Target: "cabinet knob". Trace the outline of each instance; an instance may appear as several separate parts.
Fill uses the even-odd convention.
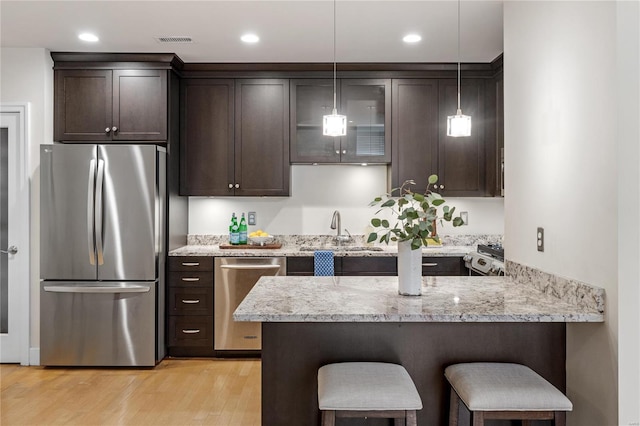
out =
[[[109,127],[105,128],[105,133],[109,133],[111,129],[112,128]]]
[[[334,151],[337,153],[335,154],[340,154],[340,151],[338,150]]]
[[[112,129],[113,132],[115,132],[119,129],[115,126],[113,126]]]
[[[240,186],[240,184],[236,183],[235,186],[235,187],[237,190]]]
[[[346,154],[347,152],[347,150],[343,150],[342,153],[342,154]]]
[[[445,187],[442,183],[440,186],[440,189],[444,189]]]
[[[231,183],[229,183],[228,186],[229,189],[233,189],[233,184]]]

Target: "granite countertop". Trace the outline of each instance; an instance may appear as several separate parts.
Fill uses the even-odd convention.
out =
[[[363,250],[353,251],[349,250],[349,246],[316,245],[308,244],[299,245],[295,244],[283,244],[281,248],[277,249],[264,249],[257,246],[246,245],[241,248],[226,249],[222,249],[217,245],[187,245],[173,250],[169,252],[169,256],[213,256],[218,257],[225,256],[248,257],[276,257],[278,256],[297,257],[314,256],[313,250],[300,250],[301,247],[312,247],[322,250],[332,250],[336,256],[381,257],[388,257],[397,256],[397,250],[396,246],[376,246],[374,250]],[[423,256],[457,256],[461,257],[476,248],[472,246],[444,246],[440,247],[431,247],[423,249]]]
[[[300,257],[313,256],[313,249],[326,250],[332,250],[336,256],[379,257],[391,257],[397,255],[397,246],[383,244],[367,245],[365,235],[352,235],[352,241],[339,246],[335,242],[334,235],[275,235],[273,242],[281,244],[281,248],[275,249],[267,249],[249,244],[240,248],[221,249],[220,245],[228,245],[228,235],[189,234],[187,238],[187,245],[171,250],[168,256],[225,256],[252,257],[257,256],[272,257],[277,256]],[[463,256],[469,252],[476,249],[477,244],[495,243],[501,241],[502,235],[441,235],[442,246],[423,248],[423,256]],[[355,248],[365,248],[365,250],[352,250]],[[301,248],[310,248],[310,250],[301,250]]]
[[[234,312],[235,321],[276,322],[604,322],[603,312],[573,304],[543,293],[529,286],[518,284],[508,277],[482,276],[459,276],[423,277],[423,295],[416,297],[400,296],[397,292],[397,277],[262,277]]]

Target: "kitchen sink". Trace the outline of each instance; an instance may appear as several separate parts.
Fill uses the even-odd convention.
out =
[[[383,251],[383,248],[379,247],[357,246],[342,246],[320,247],[303,246],[298,249],[301,251],[306,251],[327,250],[340,251],[357,252],[362,251],[360,252],[373,251]]]

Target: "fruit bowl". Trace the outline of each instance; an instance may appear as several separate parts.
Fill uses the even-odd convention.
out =
[[[248,237],[249,240],[252,244],[257,245],[264,245],[271,241],[273,238],[273,236],[269,235],[265,236],[258,236]]]

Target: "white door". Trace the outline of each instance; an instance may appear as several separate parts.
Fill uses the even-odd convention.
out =
[[[28,158],[26,125],[28,104],[14,105],[0,104],[0,111],[0,362],[29,364],[29,201]]]

